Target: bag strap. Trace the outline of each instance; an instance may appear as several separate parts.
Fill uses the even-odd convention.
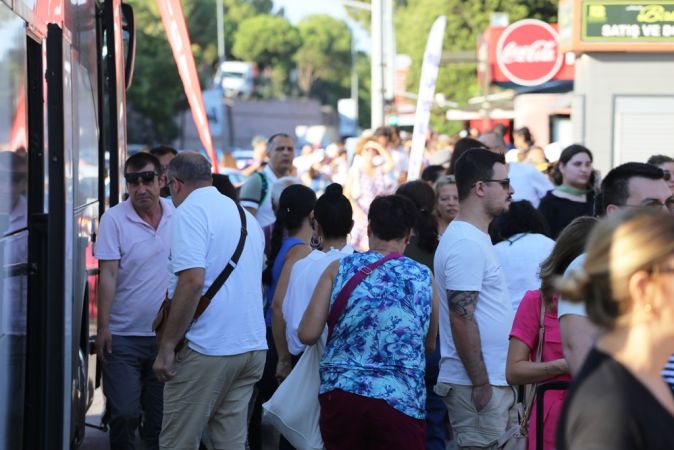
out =
[[[545,336],[545,329],[544,325],[545,313],[545,303],[541,295],[541,303],[539,325],[539,330],[538,339],[535,362],[541,362],[542,356],[543,344]],[[524,414],[524,422],[528,421],[536,394],[536,384],[531,384],[527,386],[525,397],[526,407]]]
[[[362,267],[347,281],[338,294],[331,309],[327,320],[328,330],[327,342],[331,338],[334,328],[346,309],[348,299],[353,291],[361,281],[369,275],[378,267],[390,260],[402,257],[401,253],[393,252],[376,261],[368,266]]]
[[[197,306],[193,319],[194,322],[200,317],[209,305],[211,301],[229,277],[237,265],[245,244],[247,234],[246,223],[246,219],[244,211],[240,204],[236,202],[240,218],[241,226],[239,242],[231,258],[223,270],[214,281],[207,291],[201,297]]]

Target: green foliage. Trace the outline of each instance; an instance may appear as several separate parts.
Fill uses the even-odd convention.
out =
[[[301,47],[297,51],[294,56],[294,60],[297,65],[299,87],[305,95],[309,94],[314,83],[318,80],[328,83],[340,84],[344,79],[349,77],[351,62],[351,33],[346,23],[326,15],[316,15],[308,17],[299,23],[298,28],[302,43]]]

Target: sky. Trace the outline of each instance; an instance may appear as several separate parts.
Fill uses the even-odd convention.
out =
[[[310,15],[319,14],[326,14],[338,19],[345,19],[352,29],[355,29],[356,41],[358,49],[369,53],[370,41],[368,31],[359,24],[349,19],[348,15],[340,0],[273,0],[274,6],[274,11],[285,7],[285,14],[287,19],[295,25],[305,17]]]

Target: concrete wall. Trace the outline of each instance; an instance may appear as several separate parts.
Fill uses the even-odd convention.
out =
[[[517,95],[513,101],[513,108],[515,112],[514,125],[514,130],[527,125],[534,138],[535,144],[543,147],[550,143],[550,115],[565,106],[565,99],[566,94],[525,94]]]
[[[618,96],[636,96],[651,97],[674,96],[674,54],[593,53],[580,56],[576,61],[575,74],[574,97],[572,101],[572,117],[574,141],[584,143],[594,154],[596,167],[605,174],[608,170],[616,165],[616,158],[614,154],[614,128],[616,121],[615,103]],[[674,147],[671,141],[666,142],[661,138],[663,142],[653,141],[643,149],[643,155],[639,154],[641,161],[645,161],[649,155],[656,152],[653,147],[659,147],[657,153],[674,153]],[[654,110],[652,114],[661,114]],[[674,130],[674,122],[670,126]]]

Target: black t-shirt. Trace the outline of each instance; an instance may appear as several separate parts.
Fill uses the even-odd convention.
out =
[[[580,202],[558,197],[552,193],[554,191],[549,191],[541,200],[538,209],[546,219],[550,229],[552,238],[556,239],[560,232],[572,221],[577,217],[593,215],[594,201],[594,192],[588,193],[586,202]]]
[[[566,400],[557,429],[557,450],[661,450],[674,449],[674,417],[656,399],[647,388],[622,365],[605,353],[592,349],[578,376],[574,381]]]

